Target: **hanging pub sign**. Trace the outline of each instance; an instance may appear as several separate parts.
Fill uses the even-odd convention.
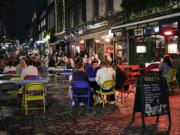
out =
[[[147,74],[149,75],[142,76],[138,81],[135,98],[133,113],[132,122],[134,122],[136,112],[141,112],[142,120],[142,127],[145,128],[145,117],[156,116],[157,116],[156,122],[157,121],[158,123],[159,119],[159,116],[162,115],[168,115],[169,121],[169,128],[171,125],[171,117],[170,112],[168,87],[167,83],[166,78],[160,76],[155,74]]]

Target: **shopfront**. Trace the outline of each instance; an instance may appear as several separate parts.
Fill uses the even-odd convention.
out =
[[[122,33],[121,37],[119,41],[116,39],[116,41],[122,44],[122,46],[121,51],[122,49],[127,47],[128,57],[128,63],[131,64],[139,64],[143,65],[147,62],[151,62],[160,61],[160,60],[165,54],[169,54],[175,58],[179,57],[180,39],[180,13],[178,12],[176,13],[170,14],[158,17],[148,19],[130,23],[120,25],[113,28],[112,29],[112,30],[116,36],[120,31]]]
[[[81,53],[86,54],[90,57],[91,56],[94,54],[98,54],[98,56],[102,61],[103,59],[105,54],[107,54],[113,57],[113,47],[112,34],[109,27],[109,29],[106,28],[106,30],[100,31],[91,31],[87,34],[86,32],[84,35],[79,36],[79,42],[81,50]]]

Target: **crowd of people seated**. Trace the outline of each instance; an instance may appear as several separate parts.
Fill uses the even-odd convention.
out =
[[[89,83],[92,89],[92,97],[104,82],[108,80],[114,80],[115,82],[115,89],[121,89],[124,83],[128,78],[128,74],[127,73],[123,68],[121,61],[121,59],[118,59],[113,62],[110,56],[106,55],[105,55],[103,60],[102,61],[99,59],[97,54],[93,55],[94,56],[89,57],[85,54],[84,57],[77,57],[73,58],[59,55],[55,53],[51,56],[35,54],[21,54],[17,55],[11,54],[6,55],[0,58],[0,73],[14,73],[21,74],[21,77],[24,78],[28,75],[37,76],[40,74],[41,76],[46,78],[48,75],[48,67],[60,67],[64,68],[73,69],[73,73],[69,80],[72,81],[85,81]],[[170,69],[174,67],[173,66],[171,59],[168,55],[166,55],[163,60],[160,64],[159,66],[160,74],[165,77]],[[124,90],[127,90],[129,86],[125,86]],[[90,77],[94,79],[94,81],[90,81]]]

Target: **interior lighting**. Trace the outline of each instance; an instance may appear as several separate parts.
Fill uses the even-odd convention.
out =
[[[172,53],[176,54],[177,52],[177,44],[175,43],[170,43],[172,44],[168,44],[168,53]]]
[[[173,32],[171,31],[165,31],[164,34],[165,36],[169,36],[173,35]]]
[[[80,40],[80,44],[84,44],[84,40]]]
[[[101,41],[97,39],[96,38],[95,43],[99,43]]]
[[[105,42],[109,43],[111,41],[109,40],[111,39],[107,38],[106,37]]]
[[[159,26],[155,26],[157,27],[154,27],[154,32],[157,33],[159,32]]]

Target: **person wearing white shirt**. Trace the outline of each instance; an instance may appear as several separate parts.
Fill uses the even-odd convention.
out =
[[[107,62],[102,62],[101,65],[101,69],[98,70],[96,76],[96,80],[97,84],[101,86],[105,81],[110,80],[114,80],[115,76],[115,71],[111,68],[110,67],[109,63]]]
[[[102,62],[101,65],[102,68],[97,71],[96,77],[96,81],[99,86],[100,86],[106,81],[110,80],[114,80],[115,78],[115,72],[110,66],[109,62]],[[115,99],[115,96],[113,95],[109,95],[108,97],[107,95],[107,100],[113,101],[114,103]],[[105,87],[107,88],[103,88],[103,90],[107,91],[111,91],[111,88],[113,87]]]
[[[38,76],[38,71],[37,66],[36,68],[33,64],[33,62],[28,63],[30,64],[28,67],[24,68],[21,74],[22,79],[23,78],[28,75],[31,76]]]

